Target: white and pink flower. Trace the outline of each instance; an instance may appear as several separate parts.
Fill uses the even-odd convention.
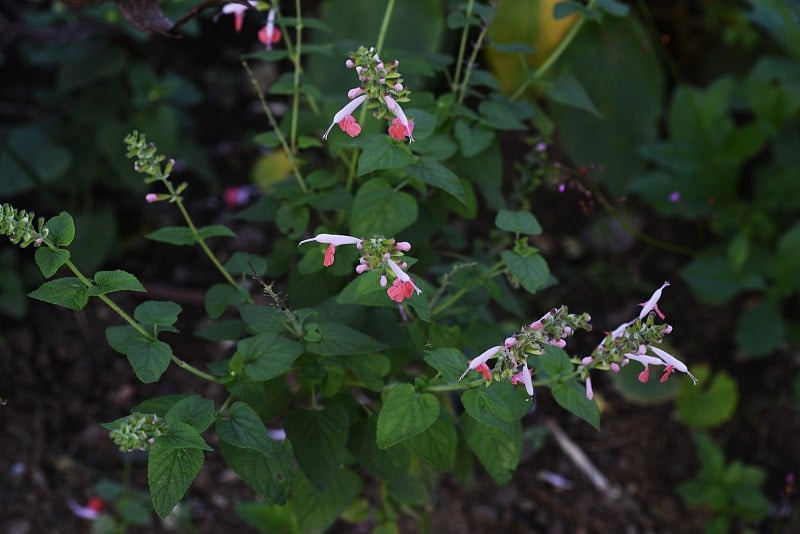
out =
[[[317,242],[329,245],[325,252],[325,256],[323,264],[326,268],[334,263],[335,249],[337,246],[346,245],[360,245],[363,240],[353,236],[333,234],[327,234],[323,233],[315,236],[315,237],[304,240],[299,243],[301,245],[308,242]]]

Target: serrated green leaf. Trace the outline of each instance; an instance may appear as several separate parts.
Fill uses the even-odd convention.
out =
[[[173,394],[171,395],[164,395],[144,400],[132,408],[131,409],[131,413],[155,414],[162,418],[165,418],[167,412],[177,403],[183,399],[187,398],[191,395],[183,394]]]
[[[562,72],[550,86],[547,92],[548,96],[553,100],[562,104],[586,111],[599,118],[602,117],[583,87],[577,79],[570,72]]]
[[[120,291],[127,291],[146,292],[146,290],[134,275],[123,270],[116,270],[112,271],[100,271],[95,274],[94,279],[96,285],[90,289],[91,296],[103,295],[111,292]]]
[[[351,429],[350,449],[360,465],[368,471],[386,480],[391,480],[402,476],[409,471],[410,456],[409,451],[400,444],[384,450],[377,447],[376,439],[378,414],[373,413],[363,421],[354,425]]]
[[[300,467],[317,490],[323,491],[335,482],[341,469],[345,454],[349,428],[347,414],[333,405],[321,410],[292,410],[285,416],[284,425],[287,436],[292,441],[294,454]]]
[[[153,232],[148,233],[145,237],[154,241],[166,243],[179,246],[186,246],[195,244],[195,237],[188,227],[169,226],[161,228]]]
[[[454,135],[459,144],[461,152],[465,157],[472,157],[482,152],[489,147],[489,146],[496,137],[496,135],[492,129],[479,124],[473,124],[466,119],[461,118],[456,121],[454,127]]]
[[[155,442],[155,446],[159,448],[184,449],[197,449],[213,451],[213,448],[208,445],[200,435],[196,428],[186,422],[178,421],[174,421],[169,424],[168,432],[156,438]]]
[[[239,306],[240,315],[252,333],[270,332],[277,333],[282,332],[287,319],[285,315],[275,308],[254,304],[246,303]]]
[[[165,414],[165,419],[170,426],[175,422],[182,422],[190,425],[198,432],[203,432],[208,429],[214,420],[215,413],[214,402],[209,399],[205,399],[198,395],[193,395],[182,399],[175,403]]]
[[[378,170],[402,168],[414,162],[414,157],[409,148],[404,144],[394,142],[390,136],[373,134],[371,135],[363,135],[351,143],[362,149],[357,166],[357,175],[362,176],[368,173]]]
[[[403,442],[403,445],[415,454],[427,460],[439,471],[446,472],[452,470],[455,461],[457,440],[456,427],[443,410],[438,419],[427,429],[423,432]]]
[[[422,156],[412,165],[407,166],[405,170],[408,175],[425,183],[443,190],[451,195],[463,204],[465,203],[465,193],[458,176],[446,167],[434,159]]]
[[[525,130],[529,128],[520,121],[521,116],[518,108],[506,101],[490,100],[482,100],[479,106],[479,111],[482,123],[494,129],[501,130]]]
[[[532,359],[531,362],[537,370],[543,371],[548,378],[557,378],[572,373],[574,369],[568,354],[562,348],[549,345],[544,348],[544,354]]]
[[[600,416],[599,409],[596,403],[592,400],[587,399],[585,389],[581,387],[573,381],[573,382],[557,384],[552,387],[552,394],[557,403],[563,408],[586,422],[599,431],[600,427]]]
[[[203,227],[198,229],[198,234],[202,239],[206,239],[212,237],[236,237],[236,234],[226,226],[220,224],[216,224]]]
[[[61,212],[60,214],[48,220],[44,226],[48,231],[48,240],[58,247],[66,247],[71,244],[75,236],[75,227],[73,219],[69,213],[65,212]]]
[[[454,348],[441,348],[436,350],[426,351],[424,357],[424,361],[429,365],[441,373],[446,383],[451,384],[457,383],[462,373],[469,365],[468,359],[464,356],[462,352]]]
[[[226,462],[244,482],[268,501],[277,504],[284,504],[288,499],[292,485],[292,478],[293,458],[288,441],[280,442],[267,438],[262,443],[259,449],[235,447],[222,439],[219,444],[219,451]]]
[[[490,387],[466,390],[461,396],[461,400],[466,412],[473,418],[481,423],[499,429],[510,437],[513,437],[516,430],[515,422],[527,411],[533,400],[525,401],[509,383],[501,383],[494,381]]]
[[[141,337],[141,333],[136,330],[133,326],[127,325],[122,326],[116,326],[108,327],[105,331],[106,340],[112,349],[122,354],[127,354],[127,345],[130,340],[137,337]]]
[[[138,378],[144,383],[152,383],[158,381],[169,366],[172,356],[172,351],[169,345],[161,341],[155,340],[149,340],[141,336],[131,337],[125,345],[126,354],[133,369]]]
[[[418,215],[417,203],[412,196],[406,193],[394,190],[389,183],[382,179],[372,179],[360,187],[355,197],[351,214],[350,235],[363,236],[372,235],[377,233],[389,236],[395,235],[415,222]]]
[[[238,448],[244,448],[258,450],[262,450],[263,445],[267,440],[272,441],[269,437],[264,424],[254,410],[247,404],[240,402],[236,402],[231,407],[226,415],[218,419],[216,426],[217,433],[221,439]]]
[[[45,302],[75,310],[79,310],[84,308],[88,302],[89,294],[89,288],[79,279],[75,277],[65,277],[47,282],[28,294],[29,297]]]
[[[219,318],[229,306],[236,305],[245,302],[247,298],[247,292],[242,288],[236,288],[226,283],[219,283],[211,286],[205,295],[204,302],[205,309],[210,318],[215,319]]]
[[[264,332],[252,337],[240,340],[237,345],[237,350],[233,358],[241,358],[244,365],[242,370],[249,379],[257,381],[269,380],[288,371],[293,363],[303,352],[303,348],[301,344],[295,341],[284,338],[272,332]]]
[[[517,420],[511,424],[512,436],[492,426],[483,424],[473,418],[468,414],[463,414],[459,420],[459,424],[466,441],[471,450],[475,453],[481,463],[487,471],[498,484],[503,485],[509,482],[519,462],[521,452],[522,438],[521,423]]]
[[[306,350],[312,354],[325,355],[342,355],[379,352],[387,348],[386,344],[342,324],[329,322],[321,322],[319,328],[322,338],[319,342],[306,344]]]
[[[338,472],[337,477],[331,485],[323,492],[319,492],[301,472],[296,475],[292,492],[292,499],[291,503],[296,515],[301,532],[324,532],[360,494],[363,484],[361,477],[349,470],[343,469]]]
[[[699,429],[708,429],[728,422],[735,412],[739,397],[738,385],[734,379],[723,370],[714,374],[713,378],[701,379],[701,385],[688,385],[681,390],[676,402],[679,420],[689,427]]]
[[[370,270],[352,279],[340,292],[335,299],[338,304],[355,304],[367,306],[382,307],[391,307],[395,305],[388,296],[386,288],[380,286],[380,279],[382,275],[378,270]]]
[[[401,384],[392,388],[385,394],[383,405],[378,415],[377,428],[377,444],[380,449],[385,449],[409,439],[426,430],[438,418],[440,406],[437,398],[428,393],[417,394],[411,384]]]
[[[339,360],[352,370],[355,374],[364,384],[366,388],[379,393],[383,389],[384,383],[383,377],[388,374],[391,366],[391,361],[385,356],[381,354],[352,354],[344,357],[340,357]]]
[[[45,247],[39,247],[35,253],[35,261],[41,272],[45,278],[50,278],[63,266],[70,257],[70,251],[61,249],[55,250]]]
[[[535,293],[548,284],[550,273],[547,263],[539,253],[530,254],[523,256],[511,251],[505,251],[500,255],[506,266],[513,275],[518,278],[520,283],[524,289],[531,293]]]
[[[181,306],[171,301],[145,301],[134,310],[134,318],[139,322],[145,325],[162,329],[172,326],[177,320],[178,316],[182,310]]]
[[[195,448],[175,448],[155,447],[150,449],[148,456],[148,482],[154,508],[159,517],[165,518],[181,499],[202,468],[204,457],[202,450]]]
[[[495,219],[495,225],[500,229],[506,231],[529,235],[538,235],[542,233],[542,228],[535,216],[531,213],[526,211],[513,211],[501,209],[498,213]]]

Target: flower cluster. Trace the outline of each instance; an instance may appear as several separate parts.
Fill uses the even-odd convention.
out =
[[[662,320],[666,317],[658,307],[658,303],[665,288],[669,286],[669,282],[665,282],[662,286],[656,290],[648,300],[640,304],[642,309],[637,317],[630,321],[623,323],[607,334],[591,354],[580,360],[582,377],[586,381],[586,396],[591,399],[593,395],[589,370],[609,370],[617,372],[631,361],[638,361],[644,368],[638,375],[639,381],[646,383],[649,379],[650,366],[665,366],[660,381],[665,382],[675,371],[686,373],[695,385],[698,381],[690,372],[684,363],[659,346],[662,342],[664,336],[672,332],[672,325],[655,322],[656,316]]]
[[[119,447],[122,452],[134,450],[148,450],[155,441],[156,438],[167,432],[168,426],[165,421],[161,419],[155,414],[148,414],[134,413],[124,419],[120,425],[110,432],[110,437]]]
[[[379,119],[392,117],[388,132],[391,137],[401,141],[407,138],[413,143],[414,122],[408,119],[399,103],[408,102],[410,92],[403,84],[403,80],[398,70],[399,62],[383,63],[373,47],[367,48],[362,46],[355,52],[350,52],[350,58],[345,62],[346,67],[356,71],[360,84],[348,91],[349,102],[335,114],[331,124],[323,135],[323,140],[327,138],[334,125],[339,125],[340,129],[353,138],[361,133],[361,127],[353,116],[353,112],[366,102],[367,108],[374,110],[375,117]]]
[[[317,236],[301,241],[300,244],[315,242],[327,244],[323,264],[327,268],[334,263],[336,247],[343,245],[356,245],[361,253],[358,265],[355,270],[360,274],[371,270],[381,272],[380,283],[381,287],[387,287],[387,294],[394,301],[399,303],[417,293],[422,293],[411,277],[405,272],[408,266],[400,258],[412,248],[409,242],[396,242],[395,239],[376,236],[369,239],[364,239],[352,236],[332,234],[318,234]]]
[[[18,210],[9,204],[4,203],[0,205],[0,235],[5,235],[9,237],[10,241],[14,244],[24,248],[32,244],[39,247],[47,237],[49,232],[47,228],[44,228],[45,220],[40,217],[34,226],[35,214],[24,210]]]
[[[279,29],[275,27],[275,9],[270,9],[267,16],[266,23],[258,33],[258,39],[264,44],[268,50],[271,50],[272,45],[280,41],[281,37],[281,33]],[[221,15],[230,14],[234,15],[234,28],[237,33],[242,30],[245,14],[250,9],[256,7],[257,3],[253,0],[248,0],[247,4],[236,2],[231,2],[224,5],[221,11]]]
[[[523,326],[517,333],[505,339],[502,345],[491,347],[469,362],[469,366],[462,375],[461,380],[471,369],[481,373],[488,382],[494,379],[509,380],[515,385],[521,382],[529,395],[533,396],[533,386],[531,378],[532,370],[528,368],[527,359],[529,355],[542,355],[547,345],[565,348],[567,338],[573,335],[578,329],[591,330],[590,322],[591,318],[588,314],[570,314],[565,305],[549,311],[538,320]],[[487,362],[491,359],[496,359],[494,366],[490,369]]]

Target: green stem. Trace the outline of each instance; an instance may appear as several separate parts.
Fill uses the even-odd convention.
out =
[[[550,54],[546,59],[536,70],[532,78],[528,78],[511,96],[508,100],[513,101],[519,98],[530,85],[539,80],[553,65],[570,45],[586,21],[586,16],[579,16],[579,20],[569,28],[568,32],[558,45]],[[587,11],[593,9],[597,0],[589,0],[585,8]]]
[[[147,331],[136,321],[106,295],[101,294],[96,296],[145,338],[151,341],[156,341],[157,337]],[[216,383],[221,382],[218,378],[202,371],[182,360],[173,354],[171,354],[171,359],[175,364],[193,374],[206,380]],[[93,287],[93,283],[68,259],[65,264],[86,287]],[[51,249],[60,250],[51,243],[46,241],[45,242]]]
[[[217,412],[218,416],[224,415],[234,398],[234,395],[230,394],[225,400],[220,408]]]
[[[380,55],[385,39],[388,29],[389,24],[394,8],[395,0],[388,0],[384,15],[379,31],[378,37],[376,43],[376,53]]]
[[[460,92],[458,100],[458,103],[463,103],[464,98],[465,98],[470,77],[477,59],[477,55],[482,45],[482,43],[488,32],[488,25],[484,25],[473,48],[464,73],[464,78],[460,85]]]
[[[438,306],[431,311],[431,317],[434,318],[443,312],[448,308],[453,305],[465,295],[468,293],[468,290],[462,288],[452,295]],[[492,266],[484,275],[481,279],[487,280],[496,276],[501,273],[504,263],[501,261]]]
[[[461,72],[464,59],[470,26],[467,23],[462,30],[462,34],[458,54],[456,61],[456,67],[451,86],[451,90],[454,96],[456,96],[459,90],[461,82]],[[469,0],[467,4],[466,13],[466,19],[471,18],[474,0]]]
[[[297,148],[297,131],[300,93],[300,76],[302,72],[301,56],[302,50],[302,33],[303,27],[301,15],[301,4],[300,0],[296,0],[295,3],[297,22],[296,29],[296,47],[294,55],[293,101],[292,106],[291,128],[290,132],[291,150],[292,155],[296,154]]]
[[[267,104],[265,97],[255,77],[246,60],[242,59],[241,62],[247,74],[249,79],[257,94],[263,110],[269,121],[284,151],[289,159],[295,178],[302,192],[307,193],[309,190],[297,165],[297,161]]]

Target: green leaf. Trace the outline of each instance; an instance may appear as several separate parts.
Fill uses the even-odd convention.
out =
[[[405,170],[408,175],[425,183],[443,190],[451,195],[463,204],[465,203],[465,194],[459,178],[451,171],[446,167],[437,161],[423,156],[417,162],[412,165],[407,166]]]
[[[775,281],[778,288],[787,293],[792,291],[800,290],[800,223],[796,223],[780,237],[777,244],[777,256],[775,276]]]
[[[87,304],[89,296],[89,288],[85,285],[77,277],[64,277],[52,281],[46,282],[37,289],[27,294],[30,297],[45,302],[75,310],[83,309]]]
[[[95,274],[94,279],[96,285],[90,289],[91,296],[103,295],[111,292],[120,291],[129,291],[146,292],[146,290],[134,275],[122,270],[116,270],[112,271],[100,271]]]
[[[616,0],[597,0],[597,5],[599,8],[613,16],[619,17],[623,17],[627,15],[629,11],[629,6],[623,3]]]
[[[540,289],[546,286],[549,280],[550,273],[549,268],[545,260],[538,252],[522,256],[511,251],[504,251],[501,256],[506,266],[513,275],[517,278],[524,289],[531,293],[535,293]]]
[[[267,437],[259,449],[235,447],[222,439],[219,444],[220,453],[230,467],[244,482],[268,501],[277,504],[285,504],[291,491],[292,479],[293,457],[288,442],[278,442]]]
[[[681,275],[689,284],[696,296],[705,302],[712,304],[721,304],[729,300],[739,292],[754,290],[762,290],[766,288],[763,278],[758,274],[735,270],[731,264],[724,257],[713,256],[709,258],[698,258],[692,261],[682,269]]]
[[[510,438],[508,434],[492,426],[483,424],[473,418],[468,414],[463,414],[459,421],[460,427],[467,443],[470,448],[476,455],[481,463],[496,482],[501,485],[507,484],[511,479],[520,459],[522,440],[522,429],[519,420],[511,424],[512,434]]]
[[[525,130],[529,128],[520,121],[521,115],[519,109],[509,102],[494,100],[482,100],[479,106],[479,111],[482,123],[496,130]]]
[[[362,176],[368,173],[378,170],[402,168],[413,163],[415,159],[410,150],[405,144],[396,142],[387,135],[370,134],[361,136],[356,140],[350,142],[362,149],[357,166],[357,175]]]
[[[239,305],[240,314],[249,329],[254,333],[259,333],[267,331],[275,333],[279,333],[283,331],[283,326],[286,322],[286,316],[278,310],[274,308],[261,305],[247,303]]]
[[[784,341],[785,331],[783,316],[778,299],[766,297],[755,304],[746,308],[739,317],[735,334],[736,344],[748,357],[760,357],[767,356]]]
[[[127,325],[122,326],[116,326],[108,327],[105,331],[106,340],[112,349],[122,354],[127,354],[127,343],[134,338],[142,336],[133,326]]]
[[[292,491],[292,498],[291,503],[297,517],[300,532],[324,532],[345,510],[358,497],[361,492],[363,484],[361,477],[349,470],[343,469],[337,473],[337,477],[329,487],[323,492],[316,490],[309,480],[301,473],[297,473]]]
[[[546,346],[544,354],[531,360],[536,369],[544,372],[548,378],[555,379],[572,373],[574,369],[568,354],[563,349],[553,346]]]
[[[190,424],[180,421],[174,421],[169,424],[168,432],[163,435],[156,438],[155,443],[158,448],[187,449],[200,449],[210,451],[214,449],[208,445],[197,430]]]
[[[225,270],[232,274],[241,273],[250,276],[254,275],[259,276],[263,275],[266,271],[267,265],[265,258],[259,255],[237,251],[227,261],[224,266]]]
[[[472,124],[466,119],[461,118],[456,121],[454,127],[454,135],[459,144],[461,152],[465,157],[471,157],[479,154],[489,147],[489,146],[496,137],[496,135],[493,130],[485,126],[478,124]]]
[[[561,407],[585,421],[599,431],[600,427],[600,416],[599,409],[596,403],[592,400],[587,399],[585,390],[573,381],[568,383],[560,383],[552,387],[552,393],[555,400]]]
[[[145,235],[145,237],[154,241],[167,243],[169,244],[181,246],[193,245],[195,242],[195,238],[191,230],[187,227],[167,226]]]
[[[214,402],[209,399],[205,399],[198,395],[193,395],[182,399],[177,402],[166,412],[165,419],[172,429],[172,423],[177,422],[182,422],[190,425],[198,432],[204,432],[211,425],[214,420],[215,414]]]
[[[171,395],[164,395],[144,400],[140,403],[131,409],[131,413],[155,414],[162,418],[166,418],[166,413],[176,404],[183,399],[187,398],[191,395],[181,394],[173,394]]]
[[[149,327],[155,327],[161,329],[166,329],[174,324],[182,310],[181,306],[171,301],[146,301],[138,306],[134,311],[134,318],[139,322]]]
[[[566,0],[556,3],[553,7],[553,18],[557,20],[565,18],[575,13],[583,13],[586,9],[585,5],[575,0]]]
[[[403,442],[403,445],[415,454],[429,461],[433,467],[440,471],[446,472],[453,469],[456,454],[457,436],[455,426],[442,409],[438,419],[427,429],[421,433]]]
[[[382,307],[391,307],[395,305],[388,297],[386,288],[380,286],[380,279],[382,275],[378,270],[370,270],[352,279],[340,292],[336,298],[337,304],[355,304],[367,306]]]
[[[285,416],[284,425],[287,436],[292,441],[294,454],[300,467],[317,490],[323,491],[336,482],[344,460],[349,429],[347,413],[333,405],[321,410],[292,410]]]
[[[60,214],[50,219],[45,223],[44,227],[49,231],[48,236],[48,240],[58,247],[66,247],[71,244],[75,236],[75,227],[73,219],[69,213],[65,212],[61,212]]]
[[[411,384],[400,384],[390,389],[385,395],[383,405],[378,415],[377,428],[377,444],[380,449],[386,449],[413,437],[429,428],[438,417],[440,408],[438,400],[430,393],[417,394]]]
[[[502,383],[495,381],[487,388],[470,389],[464,392],[461,397],[465,410],[472,418],[484,424],[497,428],[511,437],[515,436],[516,421],[527,412],[532,402],[521,397],[510,383]]]
[[[35,261],[41,272],[45,278],[50,278],[63,266],[70,257],[70,251],[61,249],[55,250],[45,247],[39,247],[35,253]]]
[[[739,397],[738,387],[736,381],[724,371],[716,372],[710,381],[710,377],[700,378],[700,385],[686,385],[681,391],[676,403],[679,420],[689,427],[700,429],[708,429],[722,424],[730,420],[735,412]],[[697,372],[701,376],[708,373],[698,368]]]
[[[468,366],[469,362],[462,352],[454,348],[443,348],[425,352],[424,358],[425,362],[442,374],[446,384],[454,384],[458,382],[461,375]]]
[[[389,236],[396,235],[416,221],[418,213],[417,203],[411,195],[394,190],[389,183],[382,179],[372,179],[360,187],[355,197],[351,214],[351,220],[350,231],[352,235],[365,236],[376,234],[383,234]]]
[[[218,318],[224,313],[228,306],[235,305],[245,302],[247,298],[247,292],[242,288],[237,288],[225,283],[213,284],[206,293],[204,301],[205,309],[210,318],[214,319]]]
[[[319,328],[322,338],[318,343],[306,343],[306,350],[312,354],[325,355],[342,355],[379,352],[388,348],[386,344],[342,324],[329,322],[321,322]]]
[[[237,345],[237,351],[232,358],[239,359],[244,363],[243,372],[249,379],[257,381],[264,381],[286,373],[294,362],[303,352],[303,346],[299,343],[282,337],[272,332],[264,332],[252,337],[240,340]]]
[[[338,359],[352,370],[355,374],[364,384],[366,388],[376,392],[382,391],[384,384],[383,377],[388,374],[391,366],[391,361],[385,356],[381,354],[352,354]]]
[[[158,381],[169,366],[172,356],[172,352],[170,346],[162,341],[154,340],[149,340],[140,336],[130,338],[125,346],[126,354],[133,369],[138,378],[144,383],[152,383]]]
[[[547,95],[553,100],[562,104],[586,111],[598,118],[603,118],[597,109],[581,84],[573,75],[568,72],[562,72],[548,89]]]
[[[218,224],[203,227],[198,229],[198,233],[201,239],[206,239],[212,237],[236,237],[236,234],[226,226]]]
[[[195,335],[200,338],[211,341],[220,341],[235,340],[243,337],[246,333],[245,323],[241,320],[237,319],[227,319],[214,323],[206,324],[199,330],[195,331]]]
[[[542,233],[542,228],[536,218],[532,213],[525,211],[513,211],[501,209],[498,213],[495,219],[495,225],[500,229],[506,231],[529,235],[538,235]]]
[[[253,409],[248,404],[237,402],[231,406],[226,416],[217,420],[216,429],[219,438],[227,442],[234,447],[258,450],[263,450],[264,443],[271,440],[262,421]]]
[[[150,491],[154,508],[159,517],[165,518],[183,496],[202,468],[204,457],[202,450],[195,448],[176,448],[154,447],[149,450],[147,472]]]

